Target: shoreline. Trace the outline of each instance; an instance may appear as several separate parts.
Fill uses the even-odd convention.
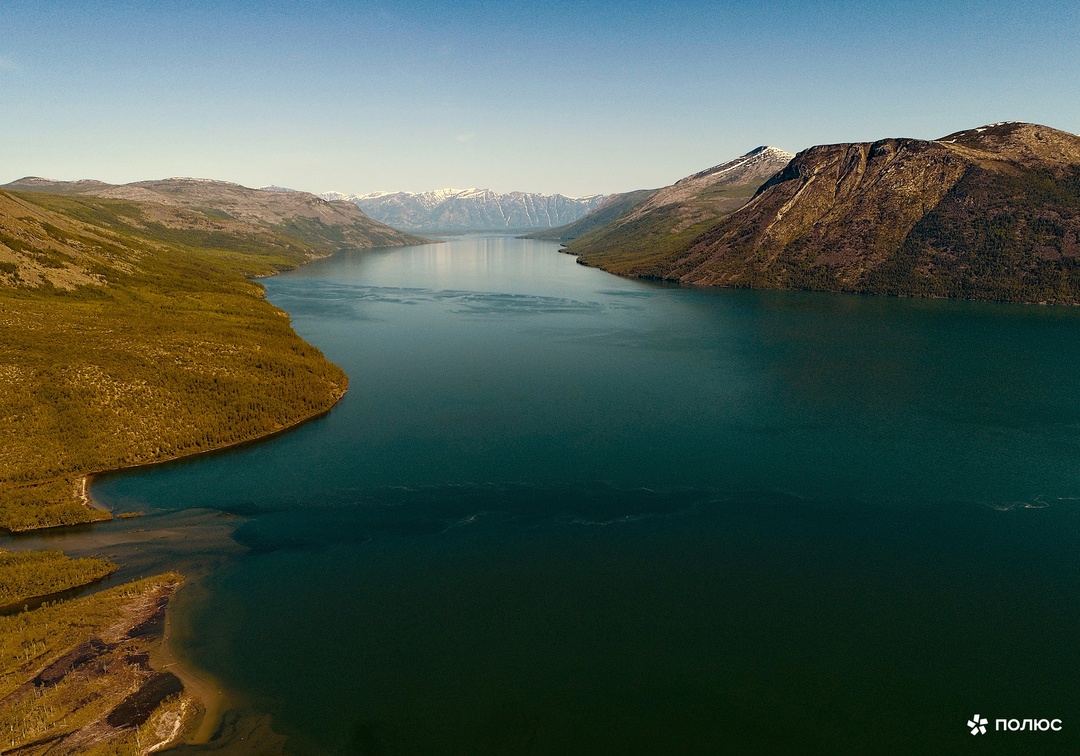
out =
[[[0,714],[6,742],[15,750],[36,752],[43,743],[69,754],[103,746],[126,753],[132,744],[141,753],[150,753],[175,745],[195,721],[201,706],[194,689],[185,688],[179,676],[163,669],[161,651],[166,610],[185,580],[177,572],[165,572],[75,599],[53,603],[2,619],[4,632],[33,641],[31,651],[13,644],[9,637],[3,658],[6,692]]]
[[[169,459],[157,460],[87,473],[81,475],[83,504],[92,510],[106,513],[110,516],[110,520],[97,520],[84,523],[70,524],[61,524],[8,532],[12,535],[28,534],[51,529],[91,526],[101,522],[110,521],[119,517],[112,510],[94,499],[90,494],[89,489],[95,478],[100,477],[133,472],[148,468],[188,461],[193,459],[234,452],[240,449],[268,441],[279,435],[295,429],[302,425],[319,419],[329,414],[348,393],[347,385],[328,407],[264,434],[218,447],[183,454]]]
[[[196,745],[207,744],[218,731],[225,713],[229,708],[230,699],[216,679],[193,665],[181,660],[172,644],[172,625],[176,602],[174,594],[166,609],[163,631],[157,647],[151,657],[155,667],[163,671],[171,672],[181,681],[185,693],[197,700],[201,710],[192,726],[183,729],[169,746],[177,745],[181,742]]]
[[[75,476],[75,499],[90,511],[105,514],[108,518],[97,518],[75,523],[61,523],[30,528],[14,529],[0,528],[0,536],[5,535],[15,537],[64,528],[87,527],[117,519],[118,515],[106,506],[97,501],[90,495],[89,489],[96,477],[131,472],[147,468],[190,460],[199,457],[232,452],[242,448],[264,442],[307,423],[321,418],[332,411],[348,392],[348,385],[334,398],[331,406],[264,434],[218,447],[186,453],[169,459],[157,460],[98,471],[85,473]]]
[[[76,499],[91,512],[96,512],[108,515],[108,518],[97,518],[75,523],[61,523],[36,527],[17,529],[0,528],[0,536],[16,537],[61,529],[88,527],[117,519],[119,515],[93,498],[89,490],[95,478],[103,476],[133,472],[147,468],[187,461],[195,458],[233,452],[239,449],[268,441],[279,435],[295,429],[304,424],[320,419],[332,411],[348,392],[347,385],[328,407],[264,434],[218,447],[186,453],[172,458],[139,463],[105,470],[90,472],[75,476]]]
[[[180,680],[185,694],[197,701],[199,711],[192,725],[182,726],[170,742],[159,744],[155,750],[165,751],[180,744],[201,745],[208,743],[217,733],[233,701],[217,680],[204,671],[181,659],[173,646],[172,628],[176,602],[174,594],[170,599],[166,608],[163,632],[156,646],[151,652],[154,667],[164,672],[171,672]],[[136,471],[144,468],[175,463],[200,457],[233,452],[244,447],[261,443],[329,414],[345,396],[348,390],[347,384],[328,407],[268,433],[223,446],[182,455],[171,459],[154,461],[86,474],[80,477],[80,499],[89,509],[108,514],[110,519],[79,524],[90,527],[98,522],[108,522],[118,518],[115,513],[90,495],[90,487],[95,477]],[[18,531],[11,531],[10,535],[28,534],[44,530],[74,527],[68,524]],[[188,590],[192,590],[193,584],[188,584]]]
[[[234,707],[235,702],[225,691],[219,681],[193,664],[182,660],[175,645],[175,616],[176,606],[175,593],[168,597],[164,612],[161,635],[147,646],[151,669],[176,676],[182,688],[180,712],[174,719],[172,732],[146,752],[164,751],[182,744],[201,745],[208,743],[219,731],[226,713]],[[230,453],[247,446],[270,441],[275,437],[328,415],[348,393],[348,375],[341,371],[344,381],[328,394],[328,402],[324,407],[265,432],[236,442],[180,454],[173,457],[73,475],[71,497],[84,507],[90,517],[86,522],[19,529],[1,529],[0,535],[6,534],[10,538],[63,528],[88,527],[117,519],[119,515],[91,495],[91,486],[97,477],[135,471],[154,466],[174,463],[208,455]],[[94,593],[92,586],[79,586],[77,594]],[[318,256],[293,268],[324,256]],[[306,342],[293,331],[299,341]],[[279,270],[269,275],[276,275],[284,270]],[[189,583],[189,591],[195,586]]]
[[[59,528],[83,526],[114,519],[114,512],[91,498],[88,490],[95,477],[162,464],[166,464],[191,457],[234,449],[264,440],[318,418],[332,410],[348,391],[348,375],[341,370],[345,380],[344,385],[325,408],[286,424],[268,432],[239,441],[212,448],[184,452],[172,457],[82,473],[75,471],[30,482],[35,485],[63,479],[70,482],[72,499],[88,512],[88,517],[85,521],[67,523],[63,522],[19,528],[0,527],[0,535],[16,535]],[[258,280],[273,277],[347,250],[366,251],[385,248],[394,249],[413,245],[407,243],[364,248],[344,247],[318,254],[280,266],[263,274],[241,274],[238,278],[257,284],[259,288],[258,299],[289,319],[289,329],[298,340],[310,347],[319,349],[305,340],[291,327],[291,314],[266,300],[265,288]],[[422,244],[432,240],[423,239]],[[327,363],[334,365],[323,356]]]
[[[573,251],[565,246],[561,241],[558,252],[572,257],[578,265],[597,270],[617,277],[690,290],[708,291],[713,290],[739,290],[743,291],[808,293],[863,297],[874,297],[923,301],[964,302],[1042,307],[1080,308],[1080,299],[1073,301],[1061,301],[954,297],[942,295],[925,295],[906,293],[892,293],[837,289],[813,288],[796,288],[776,286],[756,286],[743,283],[709,283],[687,282],[677,278],[670,278],[659,275],[613,271],[608,267],[584,258],[581,253]]]

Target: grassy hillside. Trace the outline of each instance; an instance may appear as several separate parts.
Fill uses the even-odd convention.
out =
[[[714,225],[721,218],[745,204],[752,197],[760,182],[735,186],[711,187],[703,191],[692,200],[695,207],[709,206],[712,211],[705,213],[696,212],[691,216],[684,205],[674,204],[659,206],[649,212],[631,213],[617,222],[596,228],[566,243],[566,251],[577,256],[582,264],[599,266],[611,272],[622,274],[632,271],[636,274],[648,277],[662,276],[664,262]]]
[[[340,248],[366,248],[419,243],[423,240],[375,221],[351,202],[327,201],[309,193],[294,191],[282,192],[253,189],[227,182],[202,179],[178,178],[113,185],[95,181],[67,182],[28,177],[0,187],[9,191],[123,200],[140,208],[139,215],[131,219],[139,230],[158,236],[167,230],[186,232],[200,230],[219,240],[231,236],[235,244],[243,239],[252,247],[280,246],[293,253],[324,254]],[[180,242],[191,243],[190,236]]]
[[[83,475],[90,473],[176,458],[263,436],[328,410],[346,391],[347,376],[292,331],[287,315],[263,300],[263,287],[246,277],[269,274],[338,249],[337,232],[315,219],[283,219],[280,224],[256,225],[180,207],[92,197],[0,192],[0,377],[6,389],[0,394],[0,527],[17,530],[89,521],[108,516],[85,506]],[[416,240],[402,235],[398,244]]]

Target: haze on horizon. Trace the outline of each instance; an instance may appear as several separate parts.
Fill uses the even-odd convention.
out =
[[[28,174],[60,179],[93,178],[116,183],[180,175],[221,179],[252,186],[275,184],[312,191],[422,190],[453,186],[585,195],[659,186],[767,143],[793,152],[818,143],[905,136],[935,138],[960,129],[1003,120],[1026,120],[1073,132],[1080,131],[1080,102],[1071,96],[1080,64],[1080,6],[1070,2],[855,3],[851,2],[549,2],[343,2],[111,2],[11,0],[0,7],[1,184]]]

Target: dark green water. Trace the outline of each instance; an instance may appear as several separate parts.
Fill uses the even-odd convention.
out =
[[[349,372],[351,391],[330,415],[274,440],[230,453],[100,480],[92,494],[110,506],[157,512],[113,528],[169,528],[174,536],[115,551],[133,564],[202,566],[202,589],[178,605],[181,651],[272,719],[295,753],[603,753],[1067,751],[1077,747],[1080,613],[1080,310],[792,293],[688,290],[628,281],[577,265],[552,244],[503,238],[460,238],[445,244],[330,258],[267,281],[269,299],[292,314],[296,330]],[[965,723],[975,712],[993,718],[1062,718],[1063,732],[968,734]]]

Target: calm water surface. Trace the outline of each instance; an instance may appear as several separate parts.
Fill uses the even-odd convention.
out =
[[[229,453],[100,480],[93,495],[111,507],[151,511],[137,526],[162,535],[124,546],[132,521],[97,530],[100,549],[143,569],[177,563],[202,579],[177,608],[176,636],[183,653],[272,720],[294,753],[598,753],[1070,751],[1079,732],[1080,310],[794,293],[690,290],[629,281],[577,265],[552,244],[496,237],[466,237],[404,250],[341,254],[266,281],[269,300],[291,313],[296,330],[350,374],[350,392],[330,415],[271,441]],[[976,712],[992,718],[1063,718],[1063,733],[993,733],[973,740],[963,724]]]

